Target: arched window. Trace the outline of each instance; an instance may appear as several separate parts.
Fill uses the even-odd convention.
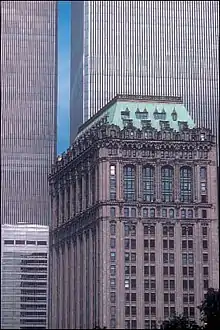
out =
[[[192,202],[193,197],[193,193],[192,176],[192,169],[189,167],[181,167],[180,170],[180,198],[181,202]]]
[[[143,200],[149,202],[153,201],[155,196],[155,186],[154,182],[155,172],[154,168],[150,166],[144,166],[142,170],[143,189]]]
[[[136,182],[135,173],[135,167],[131,166],[124,166],[124,174],[123,172],[124,180],[124,199],[127,201],[131,201],[135,200],[135,186]]]
[[[172,167],[168,166],[164,166],[161,171],[162,187],[162,201],[166,202],[170,202],[173,201],[173,190],[174,184],[173,186],[174,178],[174,171]]]

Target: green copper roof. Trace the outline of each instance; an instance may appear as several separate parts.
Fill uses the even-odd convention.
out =
[[[167,98],[163,98],[163,100],[158,99],[152,100],[143,99],[139,100],[135,97],[129,96],[126,100],[124,96],[122,99],[116,97],[93,117],[81,126],[78,136],[79,136],[88,129],[103,118],[106,118],[107,123],[119,126],[121,130],[131,123],[135,128],[141,129],[145,126],[152,127],[159,131],[163,128],[168,127],[178,132],[181,124],[186,125],[190,128],[196,127],[192,119],[187,110],[178,98],[172,98],[172,102]]]

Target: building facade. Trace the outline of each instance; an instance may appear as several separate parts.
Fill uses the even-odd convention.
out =
[[[218,130],[219,94],[219,14],[219,3],[215,1],[72,1],[72,8],[71,82],[70,101],[70,120],[71,142],[73,142],[79,126],[93,115],[117,94],[158,95],[180,96],[198,126],[210,128],[215,135]]]
[[[1,224],[15,224],[22,222],[32,224],[49,225],[50,219],[47,177],[52,164],[56,155],[56,112],[57,48],[57,1],[1,1]]]
[[[71,147],[55,163],[49,178],[52,207],[52,224],[50,234],[51,271],[49,328],[62,329],[90,329],[97,325],[113,329],[153,329],[175,312],[182,313],[199,322],[200,317],[198,308],[208,287],[219,287],[218,253],[217,186],[215,140],[210,130],[197,128],[186,109],[179,98],[165,97],[118,96],[110,102],[80,128],[79,133]]]
[[[1,329],[48,329],[48,263],[49,241],[49,230],[48,226],[43,226],[19,224],[20,225],[2,225],[1,228]]]

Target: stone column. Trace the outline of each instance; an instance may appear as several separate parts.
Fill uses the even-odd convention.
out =
[[[159,162],[156,163],[155,172],[155,197],[157,201],[161,201],[162,197],[162,193],[161,186],[162,182],[161,181],[161,165],[160,167]]]
[[[89,307],[90,311],[89,313],[90,317],[89,322],[89,328],[92,328],[93,326],[93,300],[92,298],[94,294],[93,289],[93,249],[92,232],[90,228],[89,233],[89,275],[90,273],[89,284],[90,305]]]
[[[69,303],[68,305],[69,299],[69,286],[68,288],[69,280],[68,282],[69,273],[68,254],[68,246],[66,241],[64,248],[64,255],[63,253],[64,261],[64,274],[63,278],[64,288],[64,293],[63,298],[64,296],[63,303],[63,312],[64,324],[63,329],[69,329],[68,325],[69,309]]]
[[[174,201],[180,201],[180,165],[178,162],[174,168]]]
[[[58,312],[57,306],[58,302],[57,297],[57,283],[58,285],[57,276],[57,267],[58,263],[57,256],[57,252],[55,246],[52,246],[52,262],[50,270],[50,282],[51,280],[50,289],[50,301],[49,299],[50,307],[49,305],[50,311],[50,319],[49,328],[52,329],[56,329],[58,325],[57,322],[57,310]]]
[[[70,264],[70,278],[69,295],[70,313],[70,325],[69,329],[76,329],[75,319],[76,317],[76,313],[75,304],[76,300],[75,281],[75,271],[76,273],[75,264],[75,245],[73,239],[71,239],[70,244],[69,252]]]
[[[59,249],[59,279],[58,277],[59,283],[59,303],[58,308],[59,318],[59,322],[58,327],[59,329],[63,329],[63,317],[64,319],[63,310],[63,258],[62,247],[60,244]]]

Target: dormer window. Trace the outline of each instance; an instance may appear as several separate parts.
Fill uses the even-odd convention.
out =
[[[154,115],[154,119],[159,120],[157,119],[162,120],[166,120],[166,114],[165,109],[161,109],[163,110],[160,112],[158,112],[157,108],[156,108],[153,114]]]
[[[175,107],[171,115],[174,122],[175,121],[177,120],[177,113],[175,109]]]
[[[145,111],[140,111],[138,107],[135,113],[137,119],[144,120],[148,119],[148,113],[146,109],[143,110]]]

